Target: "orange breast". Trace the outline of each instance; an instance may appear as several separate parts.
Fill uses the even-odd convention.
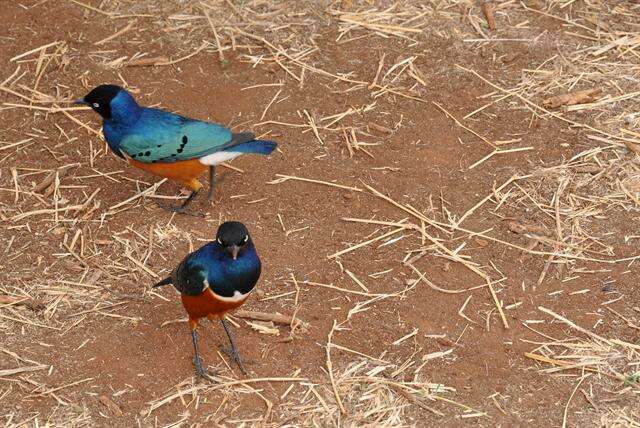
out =
[[[242,305],[247,298],[231,302],[218,299],[212,291],[208,287],[204,292],[196,296],[181,295],[183,305],[188,314],[190,319],[195,320],[206,317],[211,317],[222,318],[225,313]]]
[[[163,177],[180,183],[192,190],[199,190],[202,186],[197,179],[208,167],[204,165],[197,159],[167,163],[158,162],[154,163],[144,163],[133,159],[129,159],[130,165],[143,170],[157,176]]]

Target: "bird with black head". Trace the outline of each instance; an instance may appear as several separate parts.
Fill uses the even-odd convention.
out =
[[[246,373],[232,333],[223,317],[226,313],[242,305],[253,290],[261,274],[261,262],[251,237],[244,224],[234,221],[222,223],[218,229],[215,241],[208,243],[183,259],[168,277],[153,286],[157,287],[171,284],[180,292],[182,303],[187,313],[195,353],[194,362],[198,376],[205,376],[199,352],[199,343],[197,329],[200,318],[207,318],[212,321],[220,320],[230,342],[230,349],[226,351],[242,372]]]
[[[253,154],[268,155],[278,146],[274,141],[257,139],[252,132],[235,133],[220,124],[192,119],[159,109],[140,106],[128,91],[116,85],[100,85],[75,102],[87,105],[102,117],[103,125],[103,134],[111,151],[128,161],[131,165],[154,175],[170,179],[190,189],[191,193],[181,206],[169,208],[176,212],[185,212],[187,206],[202,188],[198,177],[208,169],[210,182],[208,198],[213,201],[215,189],[215,167],[220,163],[231,160],[243,154]]]

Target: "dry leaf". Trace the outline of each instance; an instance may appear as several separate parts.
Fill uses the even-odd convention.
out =
[[[493,13],[493,10],[494,6],[490,2],[486,2],[481,5],[481,9],[485,16],[487,23],[488,26],[490,30],[495,30],[498,28],[497,27]]]
[[[271,321],[268,322],[264,321],[245,321],[251,328],[259,332],[259,333],[275,335],[278,336],[280,333],[279,329],[275,327],[275,324]]]
[[[602,171],[602,167],[596,164],[589,164],[585,165],[582,165],[575,167],[575,171],[579,173],[597,174],[598,173]]]
[[[122,410],[119,407],[112,399],[105,395],[101,395],[99,398],[100,402],[113,414],[117,416],[122,416],[123,414]]]
[[[476,237],[474,238],[476,242],[479,246],[483,248],[489,245],[489,241],[485,240],[487,239],[478,238],[480,237]]]
[[[158,56],[160,57],[148,58],[143,58],[129,61],[125,63],[125,66],[132,67],[139,67],[154,66],[159,64],[163,64],[169,62],[168,58],[164,56]]]
[[[627,141],[623,141],[623,142],[629,150],[636,154],[640,155],[640,144],[635,144]]]
[[[0,305],[7,305],[24,306],[28,307],[33,310],[40,310],[45,308],[46,306],[42,301],[35,299],[22,297],[18,296],[0,295]]]
[[[629,178],[629,179],[622,181],[624,186],[628,191],[636,193],[636,192],[640,192],[640,178]]]
[[[597,95],[602,91],[599,87],[585,90],[576,91],[548,98],[542,101],[546,107],[555,108],[562,106],[581,104],[592,102],[599,98]]]

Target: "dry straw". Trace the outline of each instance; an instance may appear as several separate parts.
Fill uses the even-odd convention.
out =
[[[469,352],[460,352],[467,331],[496,336],[497,343],[515,339],[531,347],[509,370],[537,369],[543,382],[551,377],[567,386],[561,411],[554,413],[557,425],[640,426],[637,399],[640,389],[637,299],[613,292],[597,311],[597,322],[591,325],[556,296],[595,296],[592,286],[571,287],[579,281],[604,272],[612,277],[603,287],[615,288],[617,279],[636,274],[638,233],[613,235],[619,228],[611,219],[633,226],[640,208],[640,128],[638,78],[640,67],[640,7],[633,2],[574,0],[473,2],[468,0],[369,2],[166,1],[102,2],[67,0],[67,6],[107,32],[83,34],[86,44],[70,43],[62,32],[4,60],[9,71],[0,84],[3,112],[23,119],[19,131],[0,136],[3,188],[4,256],[8,265],[20,258],[34,264],[32,276],[6,272],[7,280],[0,284],[0,330],[13,338],[1,342],[0,402],[34,402],[34,414],[4,406],[3,415],[6,426],[70,426],[112,424],[124,413],[129,424],[175,426],[191,424],[366,426],[458,425],[467,419],[483,425],[503,424],[501,417],[518,418],[518,403],[484,392],[477,395],[451,388],[438,366],[457,363],[464,371]],[[184,221],[168,216],[139,228],[129,220],[155,209],[156,200],[177,199],[158,182],[134,181],[123,166],[105,171],[106,149],[96,122],[68,103],[81,87],[90,87],[99,78],[88,72],[70,76],[71,64],[94,61],[131,90],[148,91],[134,75],[142,70],[172,77],[198,61],[218,61],[223,69],[236,58],[247,73],[259,73],[259,84],[243,84],[242,94],[265,93],[258,112],[243,124],[266,134],[286,132],[331,157],[343,156],[354,174],[327,169],[324,175],[312,176],[292,167],[276,172],[263,190],[269,197],[286,187],[324,192],[326,201],[356,197],[365,214],[355,214],[335,203],[335,219],[341,219],[352,240],[313,255],[329,270],[339,267],[340,276],[333,282],[282,266],[268,267],[288,289],[262,297],[257,306],[294,304],[289,312],[241,311],[235,314],[282,347],[292,346],[298,335],[315,334],[319,345],[307,351],[323,363],[319,370],[280,368],[276,376],[237,378],[224,368],[205,382],[183,378],[136,410],[121,405],[128,391],[94,392],[104,379],[78,372],[71,363],[32,356],[33,336],[46,348],[87,331],[96,323],[127,333],[144,321],[136,311],[173,300],[143,287],[164,274],[176,256],[204,240]],[[455,210],[448,201],[461,199],[452,190],[423,189],[410,182],[400,190],[387,185],[378,173],[403,174],[406,165],[387,162],[395,154],[384,146],[406,130],[414,109],[429,109],[475,155],[460,160],[460,177],[496,176],[474,200],[463,199]],[[453,303],[450,317],[462,321],[465,329],[434,335],[410,324],[377,350],[359,344],[353,325],[376,322],[378,311],[396,312],[417,292]],[[549,127],[572,136],[570,156],[542,164],[537,157],[545,148],[525,134],[514,135],[498,125],[500,117],[526,117],[527,125]],[[439,98],[431,83],[439,72],[472,86],[479,95],[464,106]],[[354,45],[379,46],[357,70],[351,61],[335,67],[320,33],[338,50]],[[507,275],[498,254],[511,261],[526,258],[537,271],[524,284]],[[339,100],[336,110],[297,102],[310,87]],[[311,321],[305,305],[314,293],[327,297],[325,319]],[[286,239],[314,232],[313,227],[290,225],[286,213],[277,217]],[[460,64],[432,56],[426,45],[444,39]],[[355,268],[373,250],[390,255],[370,272]],[[553,44],[550,57],[535,61],[521,50],[524,43],[538,48]],[[29,156],[42,145],[56,166],[43,168]],[[136,189],[108,200],[104,190],[116,182]],[[61,146],[83,139],[83,152],[61,157]],[[166,332],[178,321],[167,315],[157,328]],[[40,1],[24,7],[37,12],[52,2]],[[425,136],[416,141],[403,141],[405,151],[424,143]],[[198,411],[204,401],[217,403],[213,412]],[[53,382],[50,373],[69,372],[70,377]],[[515,160],[526,155],[531,163],[517,169]],[[263,196],[247,202],[260,212]],[[241,407],[244,397],[253,397],[251,409]],[[47,254],[43,254],[41,237],[47,237]],[[427,351],[423,344],[447,344]],[[321,231],[326,236],[340,236],[338,231]],[[227,164],[236,174],[244,170]]]

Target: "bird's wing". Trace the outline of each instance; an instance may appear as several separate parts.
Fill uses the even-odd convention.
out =
[[[196,159],[234,146],[255,139],[255,135],[251,133],[232,133],[230,129],[218,124],[194,120],[160,110],[154,109],[145,109],[137,123],[123,139],[120,144],[120,149],[130,157],[138,161],[147,163],[158,162],[172,162]]]
[[[207,287],[206,281],[208,274],[206,267],[197,262],[196,258],[190,254],[177,266],[171,276],[173,283],[178,291],[182,294],[191,295],[198,295],[204,291]]]

